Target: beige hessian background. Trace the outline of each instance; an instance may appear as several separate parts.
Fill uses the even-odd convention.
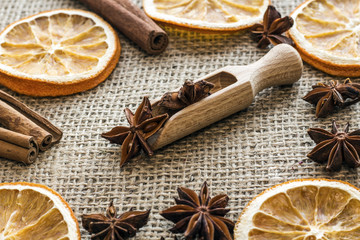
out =
[[[255,196],[268,187],[288,180],[302,178],[329,178],[340,179],[360,186],[358,171],[346,168],[337,173],[329,173],[324,170],[324,166],[307,159],[306,154],[315,146],[305,131],[310,127],[323,127],[329,129],[331,119],[335,119],[342,125],[349,121],[352,129],[358,128],[360,119],[360,105],[358,104],[338,112],[325,119],[315,120],[314,107],[300,99],[317,81],[327,81],[334,78],[305,64],[303,76],[300,81],[290,87],[276,87],[262,91],[257,97],[255,102],[247,109],[208,127],[160,150],[150,159],[145,158],[137,162],[132,161],[123,168],[119,168],[120,156],[120,146],[110,144],[99,135],[117,125],[127,124],[123,112],[125,107],[135,110],[145,95],[152,99],[160,96],[164,93],[178,87],[187,79],[194,79],[227,65],[245,65],[256,61],[268,51],[257,49],[247,33],[239,33],[231,35],[208,35],[166,28],[170,38],[170,46],[161,56],[149,56],[120,33],[119,37],[123,48],[119,64],[107,80],[94,89],[86,92],[64,97],[48,98],[36,98],[21,96],[2,87],[0,89],[5,91],[18,98],[49,119],[64,131],[64,136],[61,142],[50,150],[40,155],[36,163],[29,166],[1,159],[0,164],[0,182],[26,181],[44,184],[56,190],[69,202],[79,220],[83,213],[103,212],[112,198],[121,213],[132,208],[139,210],[152,209],[149,222],[138,234],[136,239],[160,240],[161,235],[167,239],[174,239],[167,230],[172,224],[161,217],[159,211],[173,205],[177,186],[185,186],[198,190],[205,179],[208,181],[212,194],[228,193],[230,200],[229,205],[231,212],[226,216],[235,221],[246,204]],[[87,8],[75,0],[39,0],[35,1],[23,0],[0,0],[0,27],[2,28],[16,20],[42,11],[60,8]],[[302,1],[274,0],[273,4],[284,14],[288,14]],[[81,227],[83,239],[90,239],[89,235]]]

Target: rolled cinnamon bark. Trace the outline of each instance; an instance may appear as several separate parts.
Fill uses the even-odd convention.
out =
[[[167,33],[163,30],[140,9],[128,0],[78,0],[81,2],[89,6],[94,11],[110,22],[114,26],[125,35],[137,44],[149,54],[161,54],[166,48],[169,42]]]
[[[5,129],[0,127],[0,157],[25,163],[25,164],[29,164],[33,163],[36,159],[38,155],[39,150],[38,145],[34,139],[34,137],[22,134]]]
[[[24,134],[24,135],[33,136],[35,140],[38,144],[41,151],[44,151],[51,147],[55,143],[59,142],[62,137],[62,132],[52,124],[49,121],[27,107],[27,106],[8,94],[0,90],[0,125],[12,131]]]
[[[29,119],[14,109],[6,103],[0,100],[0,112],[3,114],[0,114],[0,123],[6,128],[16,132],[21,133],[25,135],[33,136],[39,145],[40,150],[44,151],[49,148],[52,141],[52,135],[37,125]]]
[[[35,141],[33,136],[30,136],[19,133],[0,127],[0,140],[15,144],[22,147],[27,148],[35,148],[36,152],[37,154],[39,150],[39,148],[37,142]]]

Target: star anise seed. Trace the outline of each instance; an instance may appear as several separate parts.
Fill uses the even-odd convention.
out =
[[[109,207],[106,212],[106,215],[98,214],[82,215],[82,222],[83,226],[88,232],[92,233],[91,239],[96,240],[124,240],[128,238],[136,235],[136,231],[147,223],[150,212],[150,210],[146,211],[130,211],[118,216],[115,207],[113,206],[113,202],[111,202]]]
[[[210,95],[210,90],[215,86],[212,83],[202,80],[194,83],[188,80],[184,84],[178,92],[171,92],[167,93],[163,96],[158,104],[159,106],[178,111],[192,104],[197,102]]]
[[[349,133],[349,124],[348,122],[343,132],[339,130],[334,120],[332,123],[332,131],[330,132],[320,128],[311,128],[307,131],[311,138],[317,145],[307,156],[311,159],[317,162],[322,163],[327,161],[326,169],[331,171],[340,170],[343,162],[345,162],[349,167],[356,168],[360,166],[360,129]]]
[[[344,104],[346,99],[350,99],[355,100],[347,103],[350,104],[357,102],[359,98],[360,94],[360,84],[351,82],[352,81],[348,78],[341,84],[337,81],[332,80],[329,85],[323,83],[319,83],[316,85],[312,86],[313,90],[308,93],[303,99],[308,102],[316,105],[316,117],[324,117],[334,111],[335,107],[345,106]]]
[[[251,29],[251,35],[254,41],[258,42],[257,48],[266,48],[270,43],[276,45],[281,43],[285,43],[294,46],[293,41],[288,37],[281,35],[287,31],[293,26],[294,22],[292,18],[288,16],[281,18],[281,14],[277,11],[275,7],[271,5],[269,5],[263,17],[263,24],[255,24]]]
[[[126,108],[125,111],[126,118],[130,125],[130,127],[126,127],[120,126],[114,128],[110,131],[101,135],[103,138],[108,139],[111,143],[115,143],[121,145],[121,159],[120,166],[122,167],[129,159],[135,155],[142,149],[150,156],[152,156],[153,152],[151,148],[147,142],[147,139],[156,133],[163,125],[169,116],[165,113],[155,117],[153,117],[152,112],[150,101],[147,97],[144,97],[143,101],[136,111],[134,116],[130,109]]]
[[[184,233],[187,240],[191,240],[199,236],[200,239],[207,240],[213,240],[217,239],[224,240],[232,240],[232,234],[234,227],[234,223],[228,219],[223,217],[229,212],[229,209],[225,209],[229,199],[227,195],[223,194],[211,198],[208,189],[206,182],[203,183],[199,196],[192,190],[182,187],[178,188],[179,199],[175,198],[175,201],[177,205],[161,212],[160,214],[165,218],[175,223],[175,226],[170,231],[177,233]]]

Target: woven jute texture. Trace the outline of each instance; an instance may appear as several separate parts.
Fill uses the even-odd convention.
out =
[[[349,121],[353,130],[360,127],[360,104],[355,105],[339,111],[324,119],[315,119],[314,107],[301,99],[317,82],[337,79],[319,71],[305,63],[302,79],[292,86],[270,88],[261,92],[250,107],[168,146],[156,152],[155,156],[130,162],[120,169],[120,146],[111,144],[99,135],[117,125],[127,125],[123,111],[125,107],[135,110],[145,95],[153,99],[182,85],[185,79],[194,80],[226,65],[246,65],[258,60],[269,51],[257,49],[247,33],[240,33],[224,35],[209,35],[165,27],[171,40],[168,49],[159,56],[149,56],[119,32],[122,49],[121,57],[117,67],[107,80],[92,90],[70,96],[51,98],[36,98],[19,95],[2,87],[0,89],[16,97],[50,120],[64,132],[63,140],[47,152],[41,153],[37,161],[29,166],[2,159],[0,163],[0,182],[26,181],[44,184],[59,192],[71,206],[80,222],[81,214],[104,212],[112,199],[120,213],[132,209],[141,210],[152,209],[148,224],[139,231],[135,239],[159,240],[162,235],[166,240],[175,238],[168,230],[173,224],[159,216],[160,211],[173,205],[177,187],[184,186],[199,191],[202,183],[206,180],[213,196],[225,192],[230,197],[228,218],[235,221],[247,203],[255,196],[270,186],[292,179],[305,178],[320,178],[341,179],[360,187],[358,171],[344,167],[340,172],[327,173],[324,166],[307,159],[306,155],[315,145],[305,131],[310,127],[321,127],[330,130],[331,119],[336,119],[342,127]],[[87,8],[75,0],[0,0],[0,24],[1,28],[19,19],[42,11],[61,8]],[[273,3],[283,15],[290,13],[301,1],[274,0]],[[81,227],[82,239],[90,239],[89,234]]]

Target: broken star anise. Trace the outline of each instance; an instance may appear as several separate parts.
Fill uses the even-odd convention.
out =
[[[158,104],[159,106],[167,108],[171,110],[180,110],[192,104],[197,102],[210,95],[210,90],[215,86],[212,83],[202,80],[194,83],[188,80],[184,84],[179,91],[175,92],[169,92],[163,95],[161,99]]]
[[[120,166],[123,166],[131,157],[135,155],[139,152],[141,148],[150,156],[153,155],[153,151],[147,142],[147,139],[156,133],[163,125],[168,118],[168,114],[162,114],[153,118],[152,111],[150,102],[147,97],[144,97],[143,101],[136,111],[134,116],[130,109],[126,108],[125,111],[126,118],[130,125],[130,127],[119,126],[114,128],[110,131],[101,135],[103,138],[107,139],[112,143],[121,144],[121,159]]]
[[[90,239],[99,240],[123,240],[135,236],[137,230],[142,227],[147,223],[150,211],[132,211],[126,212],[119,216],[117,216],[116,210],[111,201],[109,208],[106,210],[106,215],[98,214],[82,215],[82,224],[84,228],[92,234]]]
[[[348,105],[357,101],[360,95],[360,84],[351,82],[352,81],[348,78],[341,84],[337,81],[332,80],[329,85],[323,83],[319,83],[316,85],[312,86],[313,90],[308,93],[303,99],[308,102],[316,105],[316,117],[324,117],[334,111],[335,107],[344,106],[345,99],[351,99],[355,101],[351,102],[348,102]]]
[[[258,43],[257,48],[266,48],[270,43],[274,45],[278,44],[283,43],[289,44],[293,46],[294,44],[292,40],[288,37],[281,35],[287,31],[293,26],[294,22],[292,18],[288,16],[281,18],[281,14],[277,11],[275,7],[271,5],[269,5],[263,17],[263,24],[255,24],[251,29],[251,35],[254,40]]]
[[[203,183],[199,196],[192,190],[182,187],[178,188],[179,199],[175,198],[176,203],[177,205],[161,212],[160,214],[165,218],[175,223],[174,227],[169,230],[175,233],[184,233],[187,240],[195,239],[197,235],[203,240],[213,240],[217,239],[222,240],[231,240],[234,227],[234,223],[224,217],[229,211],[229,209],[225,209],[229,199],[227,195],[223,194],[211,198],[208,189],[206,182]]]
[[[339,130],[334,120],[332,123],[332,131],[330,132],[320,128],[311,128],[307,131],[311,138],[317,145],[307,156],[311,159],[317,162],[322,163],[327,161],[326,169],[332,171],[341,169],[342,163],[344,162],[350,167],[355,168],[360,166],[360,129],[349,133],[349,124],[348,122],[343,132]]]

